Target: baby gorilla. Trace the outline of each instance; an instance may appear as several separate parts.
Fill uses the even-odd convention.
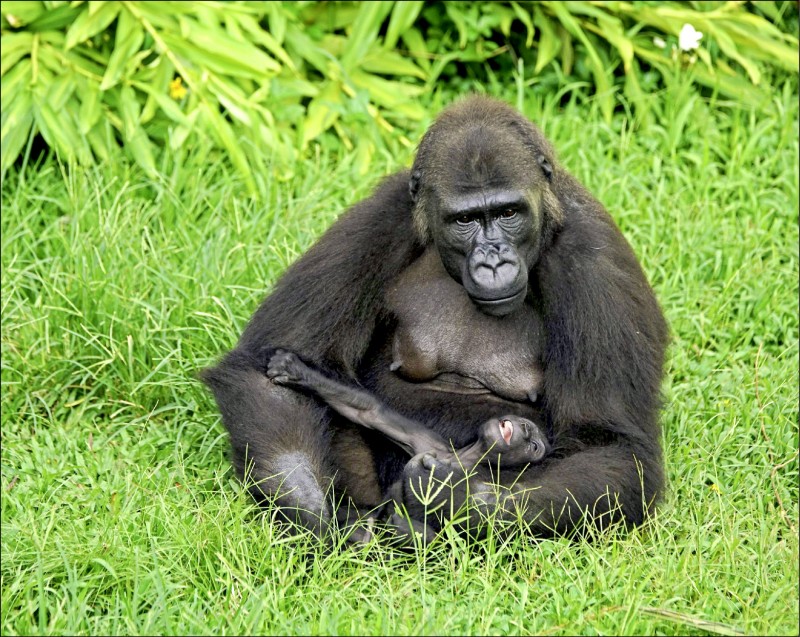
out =
[[[537,463],[545,458],[549,450],[548,442],[539,427],[528,419],[513,415],[490,419],[480,426],[478,440],[471,445],[455,450],[440,436],[420,423],[405,417],[379,402],[373,395],[327,377],[304,363],[292,352],[277,350],[269,362],[266,374],[274,383],[308,390],[316,394],[340,414],[352,422],[380,432],[395,442],[412,456],[424,453],[433,453],[438,459],[457,462],[470,469],[482,462],[493,462],[499,459],[505,467]]]

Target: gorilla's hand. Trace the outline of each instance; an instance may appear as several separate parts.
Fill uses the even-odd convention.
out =
[[[422,453],[413,457],[406,465],[395,496],[405,507],[412,519],[428,525],[438,531],[445,523],[458,515],[454,521],[458,527],[468,526],[474,529],[478,527],[483,513],[487,513],[497,502],[496,492],[490,477],[484,475],[480,469],[472,470],[459,464],[456,460],[438,458],[430,453]]]

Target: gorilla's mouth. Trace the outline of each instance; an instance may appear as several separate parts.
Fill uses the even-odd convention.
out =
[[[512,421],[508,420],[500,420],[498,425],[499,427],[501,436],[508,446],[509,445],[514,432],[514,427]]]
[[[524,296],[527,290],[527,286],[524,286],[523,288],[511,294],[511,295],[500,298],[486,299],[474,296],[471,297],[472,301],[477,305],[483,308],[496,308],[504,306],[513,305]]]

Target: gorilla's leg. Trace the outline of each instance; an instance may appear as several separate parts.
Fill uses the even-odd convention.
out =
[[[293,390],[273,385],[252,363],[247,355],[233,351],[218,366],[204,371],[201,377],[212,389],[231,439],[234,466],[258,502],[272,497],[284,516],[305,526],[320,536],[326,532],[331,519],[331,507],[326,497],[332,473],[327,461],[330,451],[330,441],[327,410],[312,399]]]

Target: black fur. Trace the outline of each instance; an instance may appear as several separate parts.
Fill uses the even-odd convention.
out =
[[[280,347],[298,352],[304,359],[361,386],[404,416],[424,423],[458,448],[475,441],[481,422],[511,412],[545,425],[557,452],[536,467],[499,473],[500,483],[510,488],[500,495],[482,485],[492,477],[479,467],[471,478],[433,467],[433,477],[453,486],[444,492],[456,508],[469,497],[477,510],[496,510],[501,518],[521,513],[536,534],[567,533],[578,525],[586,512],[597,527],[619,520],[631,525],[642,522],[664,487],[658,416],[660,384],[667,331],[663,316],[631,248],[603,207],[556,162],[552,149],[539,130],[510,107],[486,98],[470,98],[445,111],[422,139],[412,175],[405,170],[386,179],[373,195],[344,214],[303,257],[290,267],[254,315],[235,349],[202,376],[214,393],[232,441],[234,463],[256,497],[273,496],[281,510],[320,533],[334,516],[325,495],[331,483],[362,506],[375,506],[397,480],[402,485],[431,473],[431,468],[408,456],[383,437],[347,429],[332,410],[311,396],[270,383],[265,376],[265,353]],[[387,294],[396,278],[430,246],[456,269],[458,247],[444,247],[450,234],[441,212],[465,194],[479,198],[483,188],[525,192],[530,207],[523,236],[511,231],[506,240],[517,247],[528,280],[524,307],[510,306],[502,312],[526,312],[537,320],[545,336],[537,350],[544,381],[536,404],[509,401],[493,394],[464,394],[433,391],[424,383],[410,383],[391,371],[392,342],[397,320],[387,305]],[[424,512],[408,488],[392,492],[418,521]],[[471,329],[471,325],[452,325],[454,337]],[[437,527],[452,509],[446,505],[433,523]]]

